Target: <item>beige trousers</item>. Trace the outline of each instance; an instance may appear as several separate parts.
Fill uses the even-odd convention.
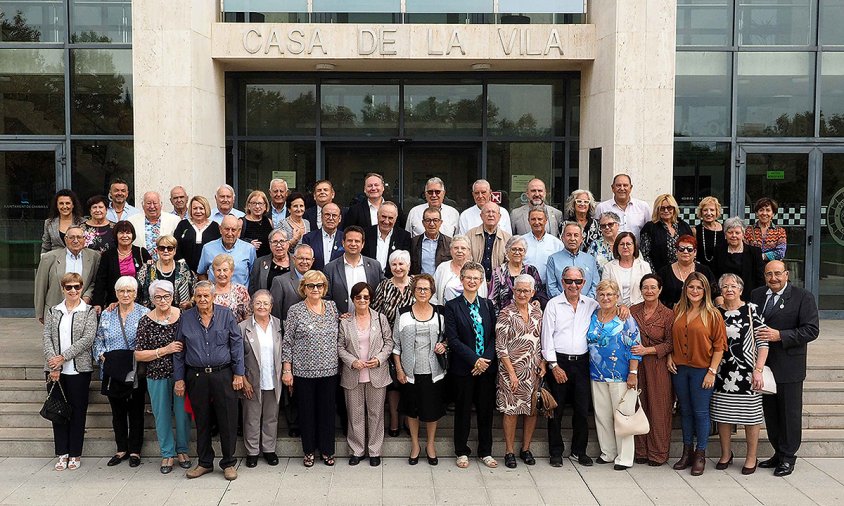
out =
[[[594,406],[596,428],[602,459],[609,462],[630,467],[634,464],[635,440],[634,436],[616,437],[614,427],[614,412],[619,403],[627,390],[627,382],[605,382],[591,381],[591,388]],[[621,407],[622,411],[628,414],[633,412],[637,396],[632,393],[625,398]]]
[[[261,452],[275,452],[277,441],[277,433],[279,408],[274,390],[266,390],[261,392],[261,398],[260,403],[254,394],[252,399],[242,398],[243,418],[243,441],[248,455],[254,456],[259,454],[259,447]]]
[[[380,457],[384,438],[384,408],[386,396],[386,388],[375,388],[369,383],[360,383],[352,389],[344,389],[348,418],[348,429],[347,440],[353,456],[361,456]],[[369,435],[367,439],[367,428]]]

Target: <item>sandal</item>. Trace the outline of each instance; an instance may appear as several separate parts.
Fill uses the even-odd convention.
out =
[[[58,471],[62,471],[68,468],[68,454],[63,454],[65,455],[58,456],[58,459],[55,465],[55,470]]]
[[[517,463],[515,454],[513,453],[507,453],[504,457],[505,465],[507,468],[511,468],[512,469],[517,467]]]
[[[481,462],[487,467],[490,468],[497,468],[498,464],[496,460],[491,456],[480,457]]]
[[[314,454],[306,454],[303,459],[303,463],[304,467],[308,468],[313,467],[315,461],[315,457]]]
[[[464,455],[459,455],[456,460],[456,464],[458,468],[464,469],[468,468],[469,464],[469,461],[468,456]]]
[[[333,454],[332,456],[326,455],[322,454],[324,455],[321,455],[321,458],[325,465],[330,466],[334,466],[335,464],[335,460]]]
[[[70,470],[76,470],[80,468],[81,466],[81,457],[72,457],[69,459],[68,468]]]

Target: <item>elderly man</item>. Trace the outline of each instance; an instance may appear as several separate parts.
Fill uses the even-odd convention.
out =
[[[43,324],[46,310],[62,302],[63,298],[61,283],[61,279],[65,274],[73,272],[81,275],[83,282],[83,291],[82,298],[86,304],[90,304],[94,289],[94,283],[100,260],[100,253],[94,250],[85,248],[85,241],[84,230],[78,226],[71,226],[66,231],[65,239],[66,247],[48,252],[41,256],[35,277],[34,294],[34,306],[37,319]]]
[[[119,178],[112,181],[109,188],[109,195],[110,203],[106,214],[107,219],[115,223],[118,221],[125,220],[134,215],[141,213],[138,209],[128,204],[127,200],[129,193],[129,187],[127,182]]]
[[[327,204],[332,203],[335,196],[335,191],[332,183],[329,180],[325,179],[316,182],[313,194],[316,206],[306,209],[303,218],[309,222],[311,231],[315,231],[323,226],[323,209]],[[338,220],[338,227],[341,221]]]
[[[183,344],[183,350],[173,355],[173,365],[174,391],[177,396],[188,394],[196,421],[198,465],[186,473],[187,479],[197,478],[213,470],[215,454],[212,445],[211,422],[216,419],[223,454],[219,464],[227,480],[237,479],[235,451],[237,438],[238,412],[238,391],[242,389],[245,373],[243,340],[234,315],[227,307],[214,304],[214,285],[207,281],[199,281],[194,290],[195,306],[182,314],[175,339]]]
[[[547,261],[546,268],[546,273],[548,280],[548,292],[550,297],[554,297],[563,293],[562,273],[567,266],[576,266],[580,268],[585,282],[584,293],[588,296],[594,298],[600,278],[596,258],[580,250],[583,240],[583,230],[578,222],[568,222],[564,225],[563,234],[564,249],[550,256]]]
[[[171,214],[175,215],[181,220],[189,218],[188,207],[187,209],[188,196],[183,186],[177,185],[170,190],[170,201],[173,207]]]
[[[343,252],[343,232],[339,228],[342,218],[340,207],[336,204],[332,203],[327,203],[322,207],[321,214],[322,228],[314,230],[303,236],[302,243],[312,247],[314,258],[313,269],[322,270],[327,263],[342,256]]]
[[[352,287],[359,282],[366,282],[374,289],[384,277],[383,269],[377,261],[361,254],[364,244],[364,230],[358,226],[350,226],[343,231],[343,244],[344,252],[342,256],[328,263],[323,271],[328,279],[328,292],[326,298],[332,300],[336,303],[338,311],[342,314],[350,311],[350,296]]]
[[[486,282],[490,281],[493,269],[505,262],[505,245],[512,235],[500,227],[501,214],[500,207],[495,203],[489,202],[484,205],[481,214],[483,223],[467,232],[474,261],[480,263],[485,269]]]
[[[287,217],[288,213],[286,205],[286,199],[289,193],[288,183],[283,179],[277,178],[271,180],[269,186],[269,194],[271,202],[270,208],[273,227],[277,229],[283,220]]]
[[[244,212],[234,208],[235,199],[235,195],[233,187],[227,184],[223,184],[217,188],[215,195],[216,206],[212,211],[211,217],[212,221],[220,224],[225,216],[231,215],[236,218],[240,218],[244,216]]]
[[[594,212],[594,218],[598,219],[604,212],[613,212],[620,217],[619,231],[628,231],[633,233],[638,240],[641,228],[652,219],[652,209],[648,203],[631,197],[633,185],[630,176],[626,174],[616,174],[613,179],[611,188],[613,193],[613,198],[599,203]]]
[[[387,202],[384,197],[385,187],[385,183],[382,175],[375,173],[368,173],[365,178],[364,185],[364,192],[366,199],[349,207],[343,220],[343,226],[348,227],[354,225],[360,226],[366,231],[370,226],[378,224],[380,207]],[[397,220],[399,227],[403,228],[405,224],[403,213],[397,204],[393,203],[397,211]]]
[[[442,222],[440,208],[430,207],[423,212],[423,224],[425,228],[425,232],[412,238],[410,251],[411,261],[410,273],[414,275],[424,273],[434,275],[438,266],[443,262],[451,260],[450,248],[452,239],[440,233],[440,226]]]
[[[593,312],[599,307],[596,301],[581,294],[585,281],[583,270],[577,266],[566,266],[561,276],[565,291],[549,301],[544,312],[541,333],[541,346],[543,358],[547,361],[551,378],[546,381],[559,406],[554,415],[548,422],[548,435],[550,463],[553,467],[562,467],[564,446],[561,432],[562,410],[571,389],[573,403],[571,457],[584,466],[591,466],[593,462],[586,454],[588,435],[587,417],[590,403],[590,367],[586,336]]]
[[[551,206],[546,203],[546,189],[545,182],[537,177],[528,182],[525,192],[528,198],[528,203],[512,211],[512,222],[514,233],[520,235],[524,235],[531,231],[528,213],[534,207],[540,206],[544,208],[548,217],[546,225],[546,231],[552,235],[557,235],[563,222],[563,216],[561,211]]]
[[[143,214],[136,214],[127,219],[133,225],[136,232],[136,237],[133,243],[136,246],[147,249],[154,261],[158,261],[158,252],[156,246],[156,242],[161,235],[172,235],[181,220],[173,214],[162,214],[162,207],[160,195],[152,190],[143,194]]]
[[[390,255],[397,250],[409,251],[411,247],[411,237],[409,233],[396,225],[399,213],[398,205],[386,200],[378,209],[378,221],[376,225],[362,227],[365,233],[363,255],[377,260],[384,271],[385,277],[393,277],[390,269],[388,260]]]
[[[460,215],[458,226],[458,234],[466,235],[472,229],[482,224],[482,209],[487,203],[491,202],[492,192],[490,183],[486,180],[480,179],[473,183],[472,188],[472,196],[476,205],[466,209]],[[510,216],[506,209],[500,208],[501,217],[499,227],[512,235],[512,228]]]
[[[439,177],[433,177],[427,181],[425,188],[425,193],[426,203],[418,205],[411,209],[407,217],[406,230],[414,237],[421,235],[426,231],[423,222],[423,215],[426,209],[430,207],[438,208],[441,214],[440,218],[442,221],[440,228],[440,232],[452,238],[456,233],[460,216],[458,211],[454,208],[444,203],[446,192],[444,182]]]
[[[527,246],[527,252],[524,260],[525,264],[534,266],[537,270],[543,283],[547,286],[548,282],[546,272],[548,258],[554,254],[563,250],[564,246],[561,240],[546,231],[546,227],[548,219],[547,209],[543,206],[536,206],[529,209],[528,214],[529,223],[531,228],[530,232],[521,236],[526,240]]]
[[[803,384],[806,374],[807,344],[819,336],[819,319],[817,305],[811,293],[789,282],[789,273],[782,261],[774,260],[766,265],[764,271],[766,286],[757,288],[750,294],[750,301],[762,310],[765,326],[757,327],[757,338],[767,342],[769,347],[767,362],[776,381],[776,394],[763,396],[763,408],[768,436],[775,452],[772,458],[759,463],[761,468],[775,468],[774,476],[789,476],[794,470],[797,452],[801,444],[802,402]]]
[[[201,279],[209,279],[214,282],[213,270],[211,266],[215,257],[220,254],[229,254],[234,259],[235,267],[232,275],[231,282],[247,286],[249,285],[249,277],[252,267],[256,261],[256,249],[249,243],[239,239],[243,222],[233,215],[228,215],[223,218],[220,226],[221,238],[210,242],[203,246],[198,266],[197,273]]]

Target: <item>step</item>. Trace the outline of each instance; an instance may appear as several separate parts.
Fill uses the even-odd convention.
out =
[[[804,382],[803,405],[844,405],[844,382],[836,381],[827,382],[821,381]]]
[[[814,365],[807,365],[807,376],[806,381],[809,382],[819,381],[824,382],[844,382],[844,365]]]
[[[813,405],[803,405],[803,429],[844,429],[844,405],[836,404],[822,405],[824,404],[817,404]]]

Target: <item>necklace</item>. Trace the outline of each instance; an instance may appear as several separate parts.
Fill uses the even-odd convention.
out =
[[[717,251],[717,231],[712,231],[713,235],[713,245],[712,256],[707,255],[706,248],[707,241],[706,240],[706,233],[708,229],[704,226],[701,227],[702,233],[702,250],[704,259],[707,263],[711,263],[715,257],[715,251]]]
[[[161,317],[158,308],[156,308],[155,311],[155,316],[154,320],[158,323],[163,324],[169,324],[170,322],[171,315],[170,314],[170,310],[168,309],[167,315],[163,317]]]

